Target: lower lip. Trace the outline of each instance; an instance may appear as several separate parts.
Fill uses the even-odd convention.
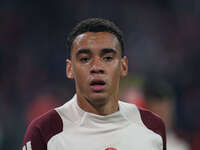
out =
[[[92,90],[97,91],[102,91],[105,87],[105,85],[91,85]]]

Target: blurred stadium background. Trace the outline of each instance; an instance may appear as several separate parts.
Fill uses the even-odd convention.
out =
[[[130,82],[124,81],[125,85],[129,83],[133,83],[134,87],[131,92],[135,99],[145,100],[143,86],[149,77],[160,78],[164,79],[173,90],[175,107],[173,128],[178,137],[188,143],[190,150],[199,150],[200,144],[200,37],[200,0],[110,0],[106,1],[90,0],[81,1],[75,0],[71,1],[67,0],[52,1],[28,0],[1,0],[0,3],[0,105],[0,150],[9,150],[20,149],[26,127],[32,119],[50,109],[60,105],[67,101],[74,93],[74,89],[73,81],[68,80],[65,76],[65,60],[67,56],[67,50],[65,46],[66,35],[70,32],[73,26],[81,20],[91,17],[102,17],[113,21],[124,31],[125,45],[125,52],[129,59],[129,73]]]

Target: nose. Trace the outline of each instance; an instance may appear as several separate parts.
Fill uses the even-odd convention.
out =
[[[92,74],[103,74],[104,72],[104,68],[102,63],[100,59],[99,58],[95,58],[92,62],[90,72]]]

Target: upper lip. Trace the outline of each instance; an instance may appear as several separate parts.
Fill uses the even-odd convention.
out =
[[[101,85],[105,85],[106,84],[104,80],[100,79],[93,79],[92,81],[91,79],[90,85],[97,85],[95,84]]]

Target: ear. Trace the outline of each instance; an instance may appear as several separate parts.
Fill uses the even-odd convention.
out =
[[[121,57],[121,71],[120,75],[121,77],[125,77],[127,75],[128,71],[128,59],[125,55],[122,59]]]
[[[72,68],[72,64],[71,60],[67,59],[66,62],[66,75],[69,79],[73,79],[74,77]]]

